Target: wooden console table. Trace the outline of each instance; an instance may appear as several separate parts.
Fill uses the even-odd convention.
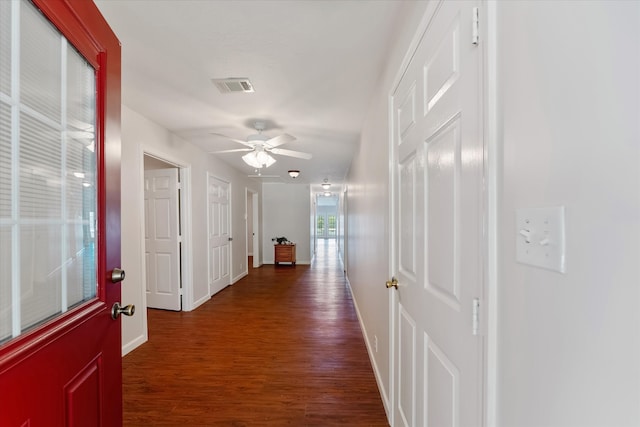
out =
[[[294,266],[296,263],[296,244],[285,244],[281,245],[277,243],[274,247],[274,259],[276,265],[281,262],[291,262]]]

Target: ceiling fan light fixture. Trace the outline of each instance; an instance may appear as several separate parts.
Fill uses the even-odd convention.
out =
[[[252,151],[241,157],[243,161],[249,165],[255,168],[259,169],[263,167],[269,167],[277,161],[274,158],[264,151]]]
[[[289,170],[288,173],[290,177],[294,179],[298,177],[300,175],[300,171],[298,170]]]

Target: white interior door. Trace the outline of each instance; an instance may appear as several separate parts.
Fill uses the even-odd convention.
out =
[[[215,294],[230,284],[230,245],[231,241],[230,230],[230,184],[209,175],[208,180],[208,211],[209,220],[208,231],[209,253],[209,271],[210,291],[211,295]]]
[[[480,116],[480,49],[472,41],[473,11],[478,2],[440,1],[428,9],[431,19],[411,61],[392,97],[392,127],[394,232],[392,273],[398,280],[397,290],[393,290],[392,328],[393,332],[393,405],[395,426],[482,426],[482,337],[474,329],[474,305],[482,292],[481,253],[481,211],[483,148]]]
[[[146,287],[147,307],[154,308],[181,311],[180,244],[178,201],[178,168],[168,168],[168,169],[145,170],[144,189],[145,211],[145,247]]]
[[[258,193],[251,193],[252,201],[252,205],[253,237],[253,267],[257,269],[260,265],[261,256],[260,249],[260,242],[259,237],[260,233],[259,224],[258,197]]]

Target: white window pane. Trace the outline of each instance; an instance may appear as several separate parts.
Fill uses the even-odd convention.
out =
[[[9,106],[0,102],[0,221],[11,217],[11,176],[12,172],[11,153],[11,112]]]
[[[61,219],[61,136],[61,132],[25,114],[21,114],[20,121],[20,218],[56,218]]]
[[[11,337],[12,330],[11,325],[12,312],[11,289],[11,265],[12,261],[11,244],[11,228],[6,226],[0,226],[0,343]]]
[[[23,331],[53,316],[61,311],[61,276],[59,248],[61,235],[60,226],[31,225],[21,227],[21,254],[21,269],[20,273],[21,279],[21,330]]]
[[[95,114],[95,70],[70,46],[67,58],[67,100],[66,111],[69,130],[77,132],[71,136],[76,138],[81,142],[87,143],[94,138]]]
[[[21,103],[41,113],[55,121],[60,121],[61,111],[61,37],[57,30],[48,22],[44,16],[29,3],[22,2],[21,6],[20,57],[20,85]]]
[[[67,250],[67,257],[70,261],[67,267],[67,298],[69,307],[96,296],[95,239],[96,184],[95,127],[95,71],[74,49],[70,48],[67,55],[67,93],[66,116],[67,129],[66,150],[66,188]]]
[[[4,1],[0,1],[0,58],[9,58],[11,54],[11,2],[2,0]],[[8,96],[10,93],[11,81],[10,79],[11,61],[0,61],[0,93],[4,93]]]
[[[96,254],[97,171],[95,149],[96,107],[95,70],[61,36],[29,1],[0,1],[0,121],[0,342],[5,342],[82,302],[97,297]],[[20,34],[11,25],[11,8],[19,12]],[[17,65],[19,80],[11,81],[12,62]],[[10,94],[12,86],[19,90]]]
[[[12,171],[11,156],[11,111],[8,105],[4,104],[0,101],[0,343],[11,337],[12,331],[12,323],[11,276],[12,272],[11,231],[10,223],[11,215],[11,175]],[[5,2],[0,1],[0,38],[5,38],[4,19]],[[4,73],[4,62],[2,62],[0,73]],[[4,40],[0,40],[0,44],[4,44]],[[4,76],[0,76],[0,80],[4,80]]]

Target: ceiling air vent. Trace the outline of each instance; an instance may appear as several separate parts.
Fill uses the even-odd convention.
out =
[[[248,78],[228,78],[226,79],[212,79],[212,81],[216,86],[221,93],[236,93],[240,92],[244,93],[248,93],[255,92],[252,85]]]

